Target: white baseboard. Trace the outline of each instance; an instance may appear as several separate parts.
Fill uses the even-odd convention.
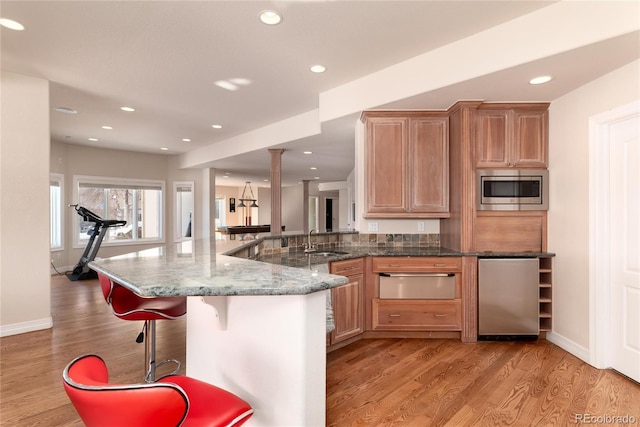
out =
[[[589,349],[584,347],[561,335],[554,332],[547,332],[546,339],[556,345],[587,363],[591,365],[591,357]]]
[[[51,316],[47,318],[39,319],[30,321],[5,325],[0,325],[0,337],[8,336],[52,328],[53,324]]]

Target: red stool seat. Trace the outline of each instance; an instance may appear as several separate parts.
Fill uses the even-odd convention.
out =
[[[103,274],[98,273],[100,283],[103,295],[107,303],[111,306],[113,314],[120,319],[134,321],[145,321],[142,337],[146,338],[145,357],[146,370],[145,381],[150,382],[155,382],[155,370],[161,363],[170,362],[176,363],[177,367],[174,373],[179,371],[181,364],[176,360],[169,360],[156,364],[155,357],[155,320],[174,320],[186,314],[187,297],[153,297],[147,298],[139,296],[127,288],[112,280]]]
[[[182,426],[204,427],[209,426],[240,426],[252,416],[253,410],[247,402],[234,394],[215,386],[189,377],[174,375],[162,378],[157,382],[150,384],[109,384],[108,379],[108,371],[103,359],[96,355],[84,355],[75,359],[68,364],[63,373],[63,385],[66,392],[85,425],[89,427],[149,427]]]

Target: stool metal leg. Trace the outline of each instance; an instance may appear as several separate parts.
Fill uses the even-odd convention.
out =
[[[179,360],[173,359],[169,359],[156,363],[156,320],[146,320],[145,323],[145,370],[146,374],[144,379],[146,383],[154,383],[156,380],[156,368],[170,362],[171,363],[175,363],[176,368],[170,375],[178,374],[182,366]]]
[[[155,356],[156,334],[156,320],[146,320],[145,323],[146,334],[145,345],[145,372],[146,370],[145,382],[152,383],[156,381],[155,374],[156,365],[155,361],[156,355]]]

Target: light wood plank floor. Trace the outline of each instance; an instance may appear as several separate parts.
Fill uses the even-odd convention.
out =
[[[575,414],[588,413],[594,415],[633,415],[640,424],[640,386],[612,371],[595,369],[546,341],[531,343],[490,343],[464,344],[454,340],[378,339],[357,342],[327,355],[327,424],[333,426],[473,426],[477,425],[550,426],[575,425]],[[64,277],[52,277],[52,311],[54,329],[0,338],[0,425],[4,427],[22,426],[82,426],[62,387],[61,372],[71,359],[84,353],[97,353],[107,361],[113,381],[126,383],[141,381],[145,346],[134,343],[142,323],[123,321],[113,316],[101,295],[97,281],[70,282]],[[185,361],[185,320],[158,322],[158,358],[176,358]]]

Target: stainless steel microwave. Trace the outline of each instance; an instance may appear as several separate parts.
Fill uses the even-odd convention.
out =
[[[548,171],[544,169],[509,169],[507,170],[477,170],[476,174],[477,186],[477,210],[548,210]]]

